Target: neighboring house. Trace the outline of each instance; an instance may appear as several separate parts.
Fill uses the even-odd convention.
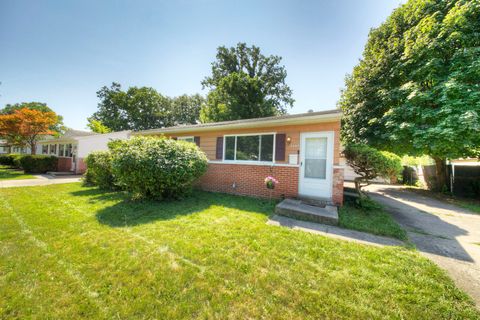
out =
[[[9,154],[10,152],[10,147],[6,140],[0,139],[0,154]]]
[[[269,197],[271,192],[265,186],[264,179],[271,175],[280,181],[273,193],[273,197],[301,197],[325,200],[330,203],[341,205],[343,201],[343,166],[339,166],[340,146],[340,120],[342,114],[340,110],[327,111],[290,115],[193,125],[188,125],[134,132],[133,135],[164,135],[172,138],[196,143],[206,154],[209,160],[208,170],[199,182],[199,186],[204,190],[254,196]]]
[[[84,161],[84,159],[91,151],[108,150],[107,144],[112,140],[119,139],[128,139],[130,135],[130,131],[125,131],[102,134],[99,134],[85,131],[73,130],[69,129],[65,134],[58,138],[49,137],[44,140],[39,141],[37,145],[37,154],[41,154],[54,155],[58,157],[58,166],[57,170],[65,172],[71,171],[75,173],[83,173],[86,168]]]
[[[28,147],[24,147],[12,146],[9,144],[8,144],[6,140],[2,139],[0,139],[0,154],[8,154],[12,153],[13,154],[30,154],[30,148]]]

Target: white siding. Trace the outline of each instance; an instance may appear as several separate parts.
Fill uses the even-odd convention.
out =
[[[77,137],[78,145],[77,154],[78,158],[84,158],[93,151],[97,151],[108,150],[108,146],[107,145],[110,141],[118,139],[124,140],[130,138],[130,131],[123,131],[119,132],[116,132],[104,134],[93,135],[91,136]]]

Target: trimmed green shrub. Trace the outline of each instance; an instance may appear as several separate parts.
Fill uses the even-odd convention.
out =
[[[12,159],[13,167],[18,168],[22,168],[20,161],[23,156],[22,154],[11,154]]]
[[[21,168],[27,173],[44,173],[48,171],[55,171],[57,167],[57,157],[53,156],[45,155],[21,155],[14,162],[19,162]]]
[[[385,157],[385,161],[387,162],[385,170],[388,178],[389,178],[391,183],[395,183],[397,182],[399,177],[400,177],[403,170],[402,162],[402,158],[395,154],[387,151],[381,151],[380,153]]]
[[[4,155],[0,155],[0,165],[13,166],[11,167],[15,166],[14,159],[15,161],[15,155],[11,154],[8,154]]]
[[[112,171],[117,183],[124,189],[131,192],[138,198],[151,198],[160,199],[181,197],[190,191],[194,182],[206,172],[208,161],[206,155],[194,144],[161,137],[136,137],[129,140],[124,140],[117,142],[112,150],[113,159],[112,166]]]
[[[348,163],[359,176],[355,178],[355,186],[358,193],[362,196],[364,196],[361,190],[363,184],[368,185],[369,181],[378,177],[387,178],[397,177],[401,172],[402,168],[401,163],[401,159],[397,156],[388,152],[381,152],[376,149],[363,144],[348,144],[345,148],[344,153]]]
[[[96,151],[91,153],[85,158],[85,162],[87,166],[87,169],[84,178],[85,183],[98,186],[105,189],[114,189],[115,187],[114,178],[112,172],[112,155],[110,151]]]

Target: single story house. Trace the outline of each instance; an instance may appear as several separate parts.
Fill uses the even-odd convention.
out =
[[[5,139],[0,139],[0,155],[3,154],[9,154],[10,152],[10,146]]]
[[[208,170],[198,183],[200,188],[210,191],[265,197],[270,197],[270,191],[266,187],[264,181],[267,176],[274,176],[279,182],[272,194],[275,197],[299,197],[323,200],[336,205],[341,205],[343,201],[343,176],[344,168],[339,164],[340,154],[340,122],[342,114],[340,110],[335,110],[232,121],[192,125],[186,125],[133,132],[132,135],[164,135],[175,139],[189,141],[197,144],[206,154],[209,160]]]
[[[30,148],[25,146],[26,147],[13,146],[8,143],[5,139],[0,139],[0,155],[5,154],[11,154],[9,153],[16,154],[30,154]]]
[[[37,145],[37,154],[43,154],[54,155],[58,157],[58,162],[57,171],[66,172],[70,171],[79,174],[84,173],[86,169],[84,159],[90,152],[95,151],[106,150],[108,149],[107,145],[110,141],[118,139],[129,139],[131,131],[124,131],[101,134],[91,132],[76,130],[69,130],[59,138],[49,137],[44,140],[39,141]]]

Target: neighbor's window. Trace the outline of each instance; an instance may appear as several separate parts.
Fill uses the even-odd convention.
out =
[[[63,157],[64,155],[65,145],[63,144],[59,144],[59,156]]]
[[[42,154],[48,154],[48,145],[42,145]]]
[[[56,145],[57,144],[51,144],[50,147],[50,154],[55,155],[57,154]]]
[[[65,147],[65,157],[72,157],[72,144],[66,144]]]
[[[229,136],[225,136],[225,153],[224,160],[249,161],[256,161],[271,162],[273,161],[274,143],[274,134],[262,134],[260,135],[247,135]]]
[[[189,136],[187,137],[178,137],[177,140],[180,140],[193,143],[195,142],[194,139],[194,137],[193,136]]]

